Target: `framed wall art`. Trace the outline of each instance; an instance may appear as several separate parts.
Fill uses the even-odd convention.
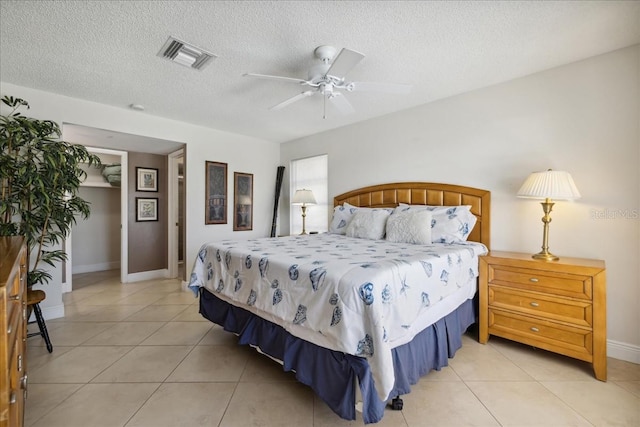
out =
[[[136,222],[153,221],[158,221],[158,198],[148,198],[136,197]]]
[[[253,208],[253,174],[237,172],[234,172],[234,223],[233,230],[236,231],[252,230]]]
[[[206,202],[205,224],[227,224],[227,164],[218,162],[206,161],[206,194],[205,198]]]
[[[158,169],[154,168],[150,168],[136,167],[136,190],[144,192],[158,192]]]

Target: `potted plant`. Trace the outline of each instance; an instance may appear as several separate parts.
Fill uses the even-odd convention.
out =
[[[29,257],[27,279],[28,288],[36,284],[47,284],[53,276],[44,268],[44,264],[54,267],[56,263],[67,259],[66,253],[59,247],[68,234],[78,215],[86,219],[90,213],[90,204],[78,195],[79,187],[87,175],[80,165],[100,166],[100,160],[96,155],[89,153],[85,147],[60,140],[61,133],[59,125],[52,121],[35,119],[24,116],[18,110],[23,107],[29,109],[29,104],[23,99],[5,96],[1,99],[4,109],[9,108],[9,113],[0,115],[0,235],[22,235],[26,239]]]

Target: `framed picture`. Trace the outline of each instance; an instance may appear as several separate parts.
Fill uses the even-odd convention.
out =
[[[227,164],[225,163],[206,161],[206,193],[205,197],[206,203],[205,224],[227,224]]]
[[[158,221],[158,198],[146,198],[136,197],[136,222],[151,221]]]
[[[233,230],[236,231],[252,230],[253,206],[253,174],[234,172],[234,223]]]
[[[148,168],[136,167],[136,191],[158,192],[158,169],[152,168]]]

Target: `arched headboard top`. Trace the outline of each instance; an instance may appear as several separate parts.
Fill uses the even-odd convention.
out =
[[[471,205],[471,212],[477,217],[477,222],[468,239],[468,240],[479,242],[490,248],[490,192],[486,190],[450,184],[419,182],[401,182],[375,185],[353,190],[334,197],[334,207],[346,203],[360,207],[396,207],[401,203],[415,205],[450,206]]]

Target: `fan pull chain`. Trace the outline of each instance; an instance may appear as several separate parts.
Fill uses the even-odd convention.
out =
[[[326,119],[326,101],[327,97],[323,92],[323,119]]]

